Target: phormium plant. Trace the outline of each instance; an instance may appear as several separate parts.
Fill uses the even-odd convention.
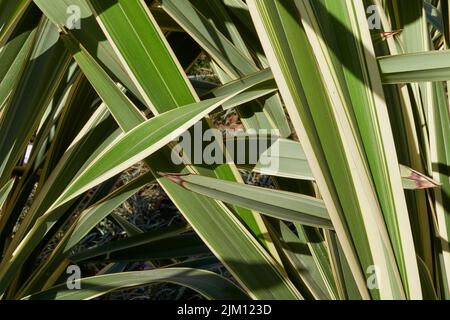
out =
[[[447,0],[26,0],[0,0],[0,299],[91,299],[117,289],[164,282],[189,287],[209,299],[450,299],[450,116],[447,90],[450,77],[450,10]],[[185,223],[145,232],[113,210],[149,184],[159,184],[185,219]],[[75,252],[76,245],[104,219],[110,219],[127,234],[122,239]],[[187,75],[200,55],[210,58],[213,77],[221,83],[206,82]],[[246,184],[240,175],[241,169],[271,177],[271,188]],[[244,129],[225,131],[213,120],[233,111]],[[133,180],[117,186],[122,172],[140,161],[149,169]],[[98,275],[80,276],[78,266],[91,262],[107,263]],[[207,269],[219,261],[227,268],[235,282]],[[123,272],[128,262],[148,261],[149,270]]]

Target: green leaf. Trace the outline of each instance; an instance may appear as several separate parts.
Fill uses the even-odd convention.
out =
[[[103,275],[76,280],[74,284],[79,284],[83,290],[68,290],[66,284],[59,285],[48,290],[31,295],[24,298],[26,300],[87,300],[95,298],[112,291],[155,283],[162,283],[167,282],[190,288],[198,292],[208,299],[233,300],[244,300],[248,299],[244,292],[228,280],[218,275],[211,272],[186,268],[172,268],[168,269],[160,269],[144,271],[127,272],[123,273]]]
[[[31,52],[37,32],[37,28],[30,30],[18,30],[19,34],[5,44],[0,53],[0,112],[6,104],[6,99],[9,97],[19,81],[21,72],[22,72]]]
[[[141,229],[130,222],[125,218],[116,213],[112,212],[110,216],[125,232],[128,236],[132,236],[143,233]]]
[[[284,139],[278,139],[270,145],[268,149],[261,154],[256,165],[254,166],[253,171],[263,174],[295,179],[306,180],[314,180],[314,178],[301,144],[292,140]],[[260,137],[259,139],[264,139],[264,137]],[[268,164],[277,164],[275,165],[266,165]]]
[[[273,259],[252,236],[228,208],[218,202],[210,200],[205,197],[195,196],[185,196],[188,192],[168,186],[164,179],[159,179],[160,183],[182,212],[195,227],[199,234],[206,239],[205,243],[211,248],[244,286],[251,296],[263,298],[276,297],[290,299],[302,298],[289,281],[283,277],[279,267]],[[2,287],[12,280],[8,275],[14,266],[20,265],[24,260],[31,250],[30,241],[36,241],[42,234],[46,232],[48,219],[53,219],[50,212],[37,222],[27,237],[20,245],[16,255],[5,261],[10,267],[4,270],[0,278]],[[85,70],[87,75],[92,76],[93,73],[102,77],[102,73],[95,69],[96,64],[87,64],[88,67],[94,66],[93,71],[86,67],[82,62],[80,66]],[[267,284],[262,287],[259,280],[253,278],[255,270],[267,275],[263,278],[268,279]],[[139,124],[136,118],[128,117],[129,113],[122,118],[118,117],[122,123],[126,123],[125,119],[131,119],[129,125],[134,127]],[[235,95],[231,95],[226,98],[212,99],[219,105]],[[152,161],[152,166],[167,166],[168,162]],[[234,246],[223,246],[222,243],[232,243],[239,244],[240,250],[236,250]],[[112,112],[121,106],[117,101],[113,101]],[[127,111],[134,112],[131,104],[123,105]],[[205,211],[215,215],[214,219],[203,216]],[[216,238],[212,236],[211,232],[216,235],[220,232],[225,232],[223,237]],[[184,111],[189,108],[173,109],[172,114]],[[199,107],[212,102],[207,101],[195,106]],[[139,126],[127,133],[132,135],[134,130],[138,130]],[[247,260],[251,263],[243,265],[242,260]],[[161,118],[157,117],[151,120],[159,122]],[[224,168],[220,168],[221,173],[225,173]],[[108,90],[115,87],[107,85]],[[196,115],[199,119],[204,116]],[[87,167],[93,162],[89,161]],[[167,115],[162,115],[163,120]],[[244,87],[242,91],[249,89]],[[146,122],[140,125],[145,126]],[[127,137],[126,133],[123,137]]]
[[[268,141],[265,145],[269,145],[268,149],[261,154],[258,159],[258,163],[251,169],[258,173],[280,177],[303,180],[315,180],[310,169],[304,152],[300,143],[286,139],[277,139],[271,146]],[[402,182],[404,190],[417,190],[424,189],[437,188],[441,185],[432,179],[423,174],[404,165],[399,165]],[[261,144],[260,140],[266,138],[255,136],[243,136],[244,139],[257,139],[260,146]],[[278,164],[276,165],[266,165],[268,164]]]
[[[322,201],[315,198],[293,193],[241,184],[212,178],[195,175],[178,175],[162,174],[175,183],[179,184],[188,190],[208,196],[229,203],[252,209],[267,215],[280,219],[312,226],[316,226],[324,228],[332,228],[326,209]]]
[[[264,298],[276,296],[292,299],[301,297],[289,281],[283,278],[279,267],[273,259],[259,245],[256,241],[238,221],[232,212],[222,204],[202,196],[193,196],[183,189],[169,186],[169,182],[163,179],[158,179],[158,181],[183,214],[201,236],[205,242],[244,286],[252,296]],[[128,103],[120,104],[112,100],[108,100],[108,107],[123,128],[127,125],[127,129],[138,125],[142,122],[136,119],[134,106]],[[260,217],[248,210],[239,208],[234,208],[256,235],[271,248]],[[181,170],[172,164],[166,160],[170,157],[170,150],[164,149],[159,155],[146,160],[153,171],[157,170],[164,171]],[[205,168],[194,168],[205,174],[231,180],[236,180],[238,176],[236,169],[229,165],[222,165],[213,170]],[[257,269],[263,273],[267,273],[267,279],[279,279],[274,286],[273,280],[263,288],[252,276],[252,269]],[[101,75],[95,63],[84,64],[82,59],[79,59],[80,67],[85,70],[87,76]],[[253,259],[259,262],[245,267],[237,261],[242,259]],[[222,245],[222,243],[238,242],[242,250],[236,250],[231,247]],[[184,80],[181,76],[170,80],[172,85],[176,86],[179,81]],[[222,232],[224,226],[227,226],[223,237],[215,239],[216,234]],[[204,216],[204,211],[217,216],[212,220]],[[78,56],[82,55],[89,60],[89,56],[82,51],[77,51]],[[119,117],[119,108],[123,109],[128,113]],[[236,94],[251,88],[243,86]],[[155,105],[155,108],[166,108],[168,105]],[[77,49],[83,47],[76,44]],[[116,89],[108,84],[108,88]],[[256,246],[257,250],[250,250]],[[225,97],[221,102],[226,102]],[[232,98],[234,94],[227,97]],[[106,82],[111,81],[106,78]],[[154,80],[159,81],[156,77]]]
[[[432,179],[421,173],[406,166],[400,165],[400,168],[402,179],[403,188],[409,190],[414,190],[438,188],[440,187],[440,184]]]
[[[278,235],[280,243],[286,258],[290,262],[285,263],[292,265],[290,276],[300,278],[296,285],[301,288],[303,293],[305,291],[309,293],[306,295],[312,299],[323,300],[327,300],[336,299],[336,294],[334,291],[334,284],[329,282],[331,273],[326,275],[322,272],[331,267],[328,261],[322,261],[322,258],[328,259],[327,255],[321,257],[317,254],[321,250],[318,250],[321,245],[321,236],[316,234],[316,237],[308,239],[307,235],[313,234],[312,229],[319,230],[314,228],[304,227],[296,224],[297,236],[284,222],[278,221],[273,223],[274,227],[270,230]],[[328,266],[323,265],[322,262],[325,262]],[[321,259],[320,262],[315,259]]]
[[[437,300],[437,295],[434,286],[431,274],[426,265],[420,257],[417,257],[418,261],[419,271],[425,300]]]
[[[185,105],[195,102],[192,94],[193,90],[188,81],[177,81],[178,86],[171,86],[168,90],[167,83],[168,78],[172,82],[181,77],[179,66],[172,58],[168,49],[152,15],[142,2],[133,0],[129,1],[118,0],[113,4],[99,0],[88,0],[96,15],[98,22],[105,32],[122,63],[130,69],[130,75],[141,94],[144,98],[147,105],[155,114],[162,113],[169,110],[174,106]],[[165,105],[165,109],[154,107]],[[127,37],[122,36],[126,31]]]
[[[170,228],[172,230],[161,230],[159,233],[161,239],[155,239],[154,232],[143,233],[141,237],[137,236],[126,239],[113,242],[103,246],[93,248],[71,256],[71,260],[77,263],[85,261],[90,262],[94,261],[101,262],[129,262],[153,260],[173,259],[204,255],[211,253],[198,236],[194,234],[180,235],[173,236],[172,234],[184,231],[187,227],[183,226],[182,227]],[[145,241],[143,240],[144,234],[147,238]],[[168,231],[166,235],[162,231]]]
[[[15,179],[12,179],[6,184],[4,186],[0,188],[0,211],[8,196],[11,191],[14,184]]]
[[[59,277],[58,268],[69,255],[74,247],[97,225],[122,203],[141,189],[146,185],[155,180],[151,173],[147,173],[135,179],[123,186],[112,192],[105,197],[81,212],[77,218],[68,230],[64,234],[53,251],[52,255],[48,258],[40,268],[36,270],[27,283],[23,287],[20,293],[22,296],[48,285],[48,283],[53,284]]]
[[[421,82],[433,81],[433,82],[450,80],[450,50],[444,50],[440,51],[434,51],[426,52],[410,53],[381,57],[377,59],[379,64],[383,82],[387,84]]]
[[[123,85],[142,101],[144,101],[136,87],[126,72],[124,67],[120,62],[96,21],[92,13],[86,0],[61,0],[56,2],[52,0],[32,0],[46,16],[50,20],[57,26],[64,29],[74,37],[88,50],[91,55],[95,56],[108,71],[121,81]],[[76,28],[71,28],[68,24],[70,16],[67,12],[69,8],[75,8],[80,10],[80,29]],[[77,20],[69,22],[79,22]]]
[[[207,6],[201,4],[201,2],[196,3],[167,0],[161,2],[162,8],[168,12],[186,31],[189,35],[193,37],[199,44],[225,72],[228,78],[235,79],[240,76],[255,73],[258,69],[254,61],[250,58],[248,48],[243,45],[240,35],[236,35],[236,30],[233,31],[232,23],[226,23],[230,18],[225,9],[223,4],[218,1],[210,1]],[[262,99],[257,102],[249,104],[246,109],[238,108],[237,110],[240,115],[241,120],[247,129],[274,129],[279,130],[281,136],[286,137],[290,135],[291,131],[280,99],[278,95],[274,95],[263,101]],[[221,15],[221,22],[215,21],[215,23],[210,21],[201,13],[211,12],[215,15]],[[223,32],[231,33],[228,39]],[[267,63],[262,63],[263,67],[267,67]]]
[[[70,57],[62,44],[59,40],[59,34],[57,29],[48,20],[44,19],[39,26],[38,38],[25,70],[24,70],[19,84],[8,106],[4,109],[5,115],[2,120],[2,125],[0,129],[0,185],[4,184],[10,177],[11,173],[29,142],[34,132],[38,126],[41,118],[49,105],[53,95],[61,80],[70,61]],[[30,79],[42,79],[37,84]]]
[[[134,105],[125,97],[119,96],[122,94],[100,67],[83,47],[73,36],[69,35],[64,38],[67,45],[73,52],[76,60],[93,84],[96,89],[107,104],[109,109],[124,131],[127,132],[144,121]],[[241,208],[233,208],[244,220],[249,227],[274,253],[274,249],[270,247],[270,241],[265,238],[269,235],[264,231],[263,223],[257,214]],[[212,170],[205,167],[194,169],[199,171],[203,174],[212,175],[230,180],[236,180],[238,176],[235,168],[230,165],[223,165]],[[185,78],[180,74],[176,77],[170,77],[165,83],[166,89],[170,94],[172,88],[177,86],[184,87]],[[172,109],[180,105],[161,104],[155,105],[157,115],[160,111],[167,110],[168,106]],[[237,87],[235,93],[240,93],[256,84],[250,81],[248,86]],[[159,39],[160,35],[155,28],[155,32],[153,35],[161,46],[165,45],[164,39]],[[163,73],[162,69],[161,72],[153,73],[156,77],[150,77],[151,82],[161,84],[158,74]],[[160,152],[165,153],[164,157],[169,157],[170,149],[165,148]],[[190,90],[183,94],[192,95],[192,101],[198,100]],[[175,63],[167,65],[172,68],[177,67]],[[161,161],[152,162],[151,168]],[[111,96],[118,96],[118,99],[110,99]],[[153,53],[153,50],[147,50],[148,53]],[[169,98],[168,103],[174,103]],[[176,69],[171,72],[181,71]],[[122,50],[128,50],[127,46]],[[243,100],[247,99],[249,97],[244,97]],[[233,98],[232,95],[227,98]],[[147,25],[150,22],[146,21]],[[165,50],[170,50],[166,47]],[[168,86],[169,82],[172,85]]]
[[[363,273],[369,266],[376,264],[390,279],[380,284],[379,290],[369,290],[373,298],[406,297],[400,273],[406,282],[409,275],[413,280],[408,283],[415,295],[419,296],[417,265],[405,251],[415,254],[408,222],[400,224],[398,220],[408,220],[406,202],[404,198],[392,136],[389,130],[386,107],[378,96],[381,88],[374,59],[366,14],[361,2],[311,1],[288,2],[282,1],[248,0],[249,9],[294,127],[301,140],[309,164],[319,188],[361,294],[366,299],[368,294]],[[405,245],[396,239],[393,247],[390,237],[396,237],[399,231],[405,235]],[[359,98],[368,103],[371,108],[360,108]],[[405,263],[399,268],[397,259],[406,263],[409,274],[405,270]],[[384,222],[387,218],[391,219],[388,225]],[[385,150],[391,150],[387,158]],[[339,52],[341,47],[348,51]],[[324,44],[324,37],[329,45]]]
[[[140,233],[125,239],[112,242],[102,246],[90,248],[88,250],[72,255],[71,258],[73,261],[77,262],[103,255],[107,255],[110,253],[118,251],[123,251],[134,247],[143,246],[162,240],[182,234],[190,229],[187,224],[179,224],[181,225],[172,226],[161,230],[157,230],[146,232]]]
[[[30,0],[19,0],[15,1],[1,0],[0,3],[0,47],[2,47],[7,41],[10,35],[13,33],[14,29],[20,21],[22,16],[23,16],[32,1]]]
[[[146,158],[176,138],[189,128],[215,109],[229,98],[215,98],[213,99],[204,101],[173,110],[149,120],[136,127],[118,139],[95,160],[70,184],[57,202],[55,203],[54,208],[63,204],[102,182],[126,169],[132,165]]]

